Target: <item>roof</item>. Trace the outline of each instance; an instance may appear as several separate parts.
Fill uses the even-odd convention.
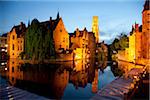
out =
[[[25,23],[24,25],[21,21],[21,24],[16,26],[13,26],[13,27],[10,32],[14,31],[12,30],[15,29],[17,36],[18,37],[19,37],[25,33],[26,29]]]
[[[39,23],[42,25],[43,25],[49,29],[53,30],[51,31],[55,30],[56,27],[58,23],[61,19],[60,17],[59,19],[51,20]]]
[[[3,33],[5,34],[2,34],[2,37],[7,37],[7,33]]]
[[[69,33],[69,37],[72,37],[76,35],[75,32],[73,33]]]
[[[146,0],[145,2],[143,11],[148,10],[150,10],[150,0]]]
[[[88,32],[87,31],[85,27],[84,30],[79,30],[77,27],[76,31],[73,32],[75,33],[69,33],[69,35],[70,37],[75,36],[76,36],[77,30],[79,32],[79,36],[77,37],[82,37],[84,33],[84,31]]]

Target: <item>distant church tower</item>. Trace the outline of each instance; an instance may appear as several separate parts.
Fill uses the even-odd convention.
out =
[[[143,23],[142,28],[142,33],[143,31],[142,38],[142,42],[143,48],[142,46],[143,51],[142,49],[143,57],[143,58],[150,59],[150,1],[148,0],[146,0],[144,6],[144,8],[142,14],[142,25]]]
[[[99,29],[98,20],[98,16],[93,16],[92,29],[92,31],[95,35],[96,39],[96,43],[100,42],[99,41]]]

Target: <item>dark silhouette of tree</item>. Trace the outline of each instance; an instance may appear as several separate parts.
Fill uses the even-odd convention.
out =
[[[54,56],[55,54],[55,52],[53,42],[53,38],[51,34],[52,34],[51,30],[44,26],[45,25],[40,24],[38,20],[36,19],[34,19],[31,23],[31,25],[29,26],[27,31],[25,35],[25,53],[28,59],[29,58],[34,60],[38,60],[42,61],[42,60],[50,58],[50,56]]]

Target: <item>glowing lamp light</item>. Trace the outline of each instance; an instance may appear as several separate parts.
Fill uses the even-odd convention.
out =
[[[5,49],[1,49],[1,51],[5,51]]]
[[[96,50],[96,53],[98,53],[98,50]]]
[[[79,54],[75,56],[75,59],[81,59],[82,58],[80,54]]]
[[[5,68],[5,71],[7,71],[7,68]]]
[[[98,65],[98,62],[96,62],[96,65]]]
[[[134,84],[132,82],[131,84],[131,88],[133,89],[134,88]]]
[[[134,76],[135,80],[137,77],[138,76]]]
[[[1,63],[1,65],[4,65],[6,63]]]
[[[5,47],[8,47],[8,44],[6,44]]]

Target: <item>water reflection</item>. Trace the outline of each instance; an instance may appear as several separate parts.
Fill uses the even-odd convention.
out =
[[[123,61],[116,61],[112,63],[111,69],[115,76],[122,76],[122,75],[126,77],[127,76],[128,76],[129,71],[134,68],[141,68],[144,66],[140,65],[136,65],[136,64]]]
[[[10,59],[7,63],[7,67],[8,69],[6,73],[7,78],[11,85],[37,94],[40,95],[50,98],[55,99],[59,99],[64,98],[62,99],[73,98],[86,98],[88,99],[92,97],[98,90],[116,78],[114,76],[110,69],[110,66],[107,66],[107,62],[106,61],[102,63],[94,59],[87,59],[74,61],[57,63],[53,64],[37,64],[33,65],[29,64],[23,64],[23,62],[19,61],[16,59]]]

